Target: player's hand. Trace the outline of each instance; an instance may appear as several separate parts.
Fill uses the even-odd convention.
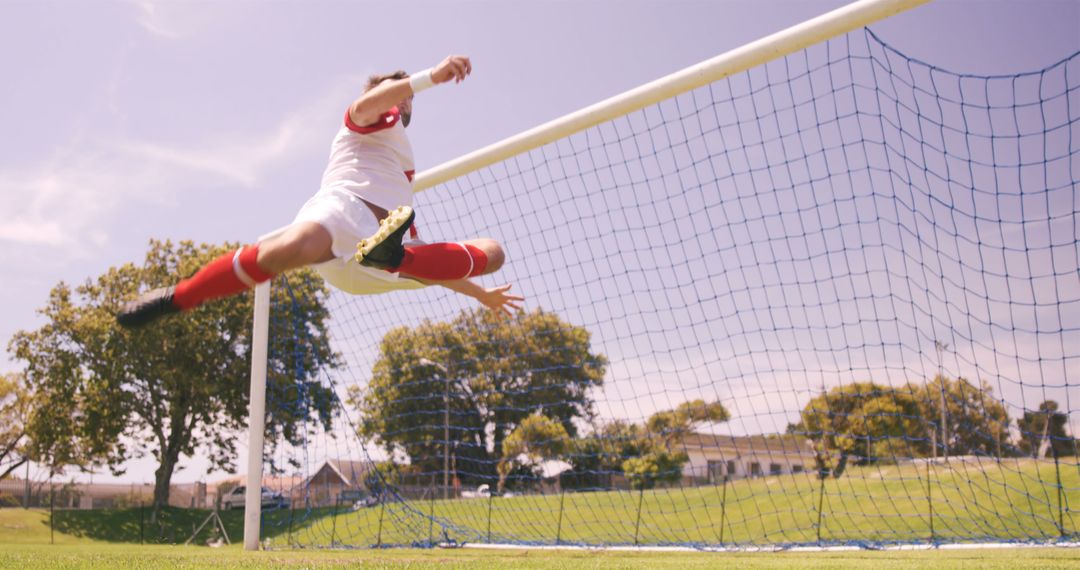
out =
[[[521,306],[519,303],[523,301],[525,297],[509,294],[508,292],[511,287],[511,283],[501,286],[487,289],[477,298],[486,307],[501,317],[512,316],[512,310],[521,311]]]
[[[459,55],[451,55],[446,58],[440,63],[432,69],[431,79],[436,84],[446,83],[454,79],[457,84],[465,79],[472,72],[472,66],[468,57]]]

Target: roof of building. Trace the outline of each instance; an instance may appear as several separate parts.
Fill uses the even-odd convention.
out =
[[[764,454],[780,454],[813,456],[814,454],[805,437],[787,434],[767,434],[744,436],[738,436],[696,433],[689,433],[683,439],[683,449],[688,452],[695,450],[717,449],[737,455]]]
[[[356,485],[360,485],[364,477],[370,469],[371,463],[367,461],[359,461],[335,459],[328,460],[317,470],[309,477],[307,481],[311,480],[320,473],[327,470],[339,479],[341,484]]]
[[[275,491],[285,491],[300,487],[306,487],[313,478],[325,470],[329,470],[331,475],[340,480],[341,484],[360,485],[365,475],[370,469],[371,463],[367,461],[359,461],[335,459],[331,459],[326,461],[308,476],[295,475],[291,476],[263,476],[262,481],[263,486]],[[217,480],[210,484],[210,488],[218,488],[228,483],[235,485],[245,485],[247,480],[246,474],[238,474]]]

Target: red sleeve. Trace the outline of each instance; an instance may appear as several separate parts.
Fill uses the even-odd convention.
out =
[[[362,134],[369,134],[392,127],[399,121],[400,114],[396,106],[395,106],[381,116],[376,122],[369,125],[363,126],[356,125],[352,120],[348,108],[344,118],[346,127],[354,132]]]

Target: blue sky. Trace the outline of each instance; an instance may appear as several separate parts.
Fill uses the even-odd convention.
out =
[[[411,134],[419,171],[839,6],[845,2],[382,2],[44,2],[0,3],[0,63],[7,87],[0,91],[0,120],[7,132],[0,140],[0,258],[5,268],[0,284],[0,340],[42,324],[34,312],[57,282],[78,283],[115,265],[141,259],[149,238],[191,239],[203,242],[246,241],[288,222],[299,205],[316,189],[330,142],[345,108],[370,73],[401,68],[414,70],[432,65],[449,53],[465,53],[474,59],[474,75],[464,84],[436,89],[418,97]],[[1080,2],[985,2],[940,0],[872,26],[875,33],[908,55],[960,73],[1003,74],[1040,69],[1080,49]],[[0,371],[17,371],[18,363],[0,356]],[[194,467],[174,480],[199,479]],[[135,481],[148,473],[144,465],[131,470]],[[509,266],[508,276],[527,272],[523,266]]]

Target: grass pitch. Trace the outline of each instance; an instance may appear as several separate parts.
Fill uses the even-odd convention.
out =
[[[157,526],[149,524],[144,510],[57,511],[51,521],[47,510],[0,509],[0,568],[284,568],[358,567],[371,568],[709,568],[731,566],[742,568],[1080,568],[1080,548],[1037,548],[795,552],[670,552],[561,550],[502,550],[418,548],[323,550],[310,545],[364,546],[435,542],[448,538],[459,543],[505,542],[512,538],[539,543],[685,543],[754,545],[807,543],[892,542],[1006,540],[1017,537],[1049,541],[1078,540],[1076,508],[1080,503],[1080,475],[1075,464],[1056,471],[1051,464],[1016,459],[984,465],[866,467],[851,469],[843,478],[821,481],[809,476],[786,476],[737,481],[724,486],[630,492],[604,492],[473,500],[421,501],[362,509],[289,510],[266,513],[262,532],[273,550],[251,553],[234,546],[219,548],[142,544],[146,542],[183,543],[209,512],[168,509]],[[242,539],[242,512],[221,513],[230,538]],[[446,535],[427,517],[431,514],[448,525]],[[204,529],[193,543],[203,545],[212,535]],[[1061,476],[1060,494],[1054,482]]]
[[[1052,462],[1013,459],[966,464],[853,467],[841,478],[822,481],[807,473],[735,481],[725,485],[654,490],[642,492],[625,491],[532,495],[509,498],[420,501],[358,510],[334,509],[272,513],[264,519],[264,533],[276,545],[332,544],[365,545],[407,544],[448,539],[458,542],[608,545],[734,544],[744,546],[786,544],[874,544],[1032,540],[1076,540],[1080,535],[1080,471],[1074,463],[1057,469]],[[445,535],[429,517],[448,523]],[[1062,493],[1054,484],[1060,473]]]
[[[0,568],[36,569],[69,568],[107,569],[126,568],[394,568],[544,569],[579,568],[675,568],[682,570],[723,567],[754,568],[1069,568],[1080,567],[1080,548],[1027,548],[912,551],[778,552],[766,553],[722,552],[668,552],[557,550],[407,549],[403,548],[342,550],[286,549],[247,553],[236,545],[217,548],[113,542],[65,532],[55,532],[50,545],[49,512],[40,510],[0,509]],[[98,515],[99,536],[128,537],[137,530],[138,519],[132,512],[83,511],[83,522],[89,525],[92,515]],[[181,527],[200,522],[195,513],[170,512],[171,533],[180,533]],[[226,513],[229,526],[236,524],[231,515],[240,513]],[[234,538],[239,539],[242,534],[237,527]]]
[[[870,544],[1031,540],[1044,541],[1080,541],[1080,472],[1075,465],[1061,466],[1061,493],[1053,484],[1058,474],[1052,463],[1015,459],[987,465],[960,464],[945,468],[920,466],[853,467],[841,478],[822,481],[808,475],[771,477],[731,482],[727,485],[631,492],[621,491],[488,499],[416,501],[352,510],[346,507],[271,511],[263,517],[263,536],[275,548],[346,546],[424,545],[448,541],[456,543],[513,543],[591,545],[679,545],[683,544],[761,546],[780,544]],[[169,509],[163,513],[161,525],[153,526],[146,520],[148,509],[57,512],[53,521],[58,543],[78,539],[134,543],[183,543],[206,517],[208,511]],[[243,513],[232,511],[220,513],[230,537],[242,536]],[[9,528],[6,543],[23,541],[21,533]],[[193,542],[203,544],[211,537],[209,525]],[[14,527],[41,526],[12,520]],[[0,526],[7,515],[13,510],[0,511]],[[41,541],[28,534],[24,540]]]
[[[527,550],[487,551],[471,549],[409,549],[246,552],[237,547],[211,548],[201,547],[120,545],[95,543],[56,545],[9,545],[0,543],[0,567],[24,570],[63,568],[81,569],[152,568],[186,569],[203,568],[257,569],[266,568],[467,568],[471,570],[536,569],[635,569],[676,568],[682,570],[729,567],[757,569],[879,568],[884,569],[935,568],[990,568],[1013,569],[1038,568],[1076,568],[1080,563],[1080,551],[1060,548],[1027,548],[983,550],[779,553],[715,553],[595,551],[531,551]]]

